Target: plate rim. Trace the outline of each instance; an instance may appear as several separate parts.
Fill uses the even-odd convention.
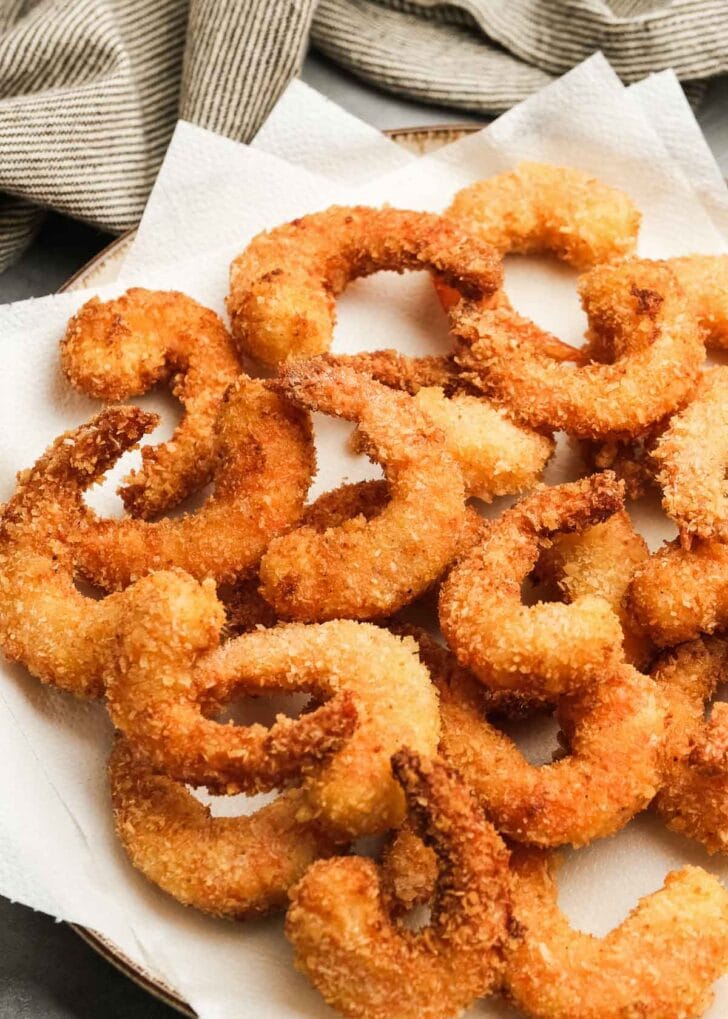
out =
[[[111,939],[81,924],[67,922],[68,926],[102,958],[152,997],[171,1007],[182,1015],[196,1019],[196,1013],[180,994],[163,979],[128,957]],[[472,134],[487,125],[454,122],[434,125],[417,125],[391,129],[384,129],[381,133],[395,141],[420,137],[426,138],[441,138],[443,143],[457,135]],[[108,261],[117,249],[125,247],[135,235],[137,228],[132,228],[114,239],[74,273],[58,289],[58,294],[72,289],[75,284]]]

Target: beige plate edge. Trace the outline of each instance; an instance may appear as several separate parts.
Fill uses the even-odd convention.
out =
[[[103,958],[148,993],[175,1009],[184,1016],[195,1017],[195,1013],[179,994],[162,979],[126,956],[111,940],[96,932],[77,924],[68,925]],[[130,231],[116,239],[80,269],[60,288],[60,292],[85,288],[113,281],[122,259],[133,241],[135,231]],[[480,129],[477,125],[453,124],[429,127],[412,127],[388,130],[383,133],[418,155],[433,150],[458,139],[463,135]]]

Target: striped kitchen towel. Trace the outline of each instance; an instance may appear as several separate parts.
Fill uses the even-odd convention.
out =
[[[673,66],[681,80],[696,84],[728,69],[728,0],[330,0],[0,0],[0,270],[8,265],[30,239],[48,207],[118,233],[137,223],[178,115],[241,141],[251,139],[289,80],[298,72],[308,41],[327,56],[377,87],[427,102],[490,113],[499,113],[600,48],[625,81],[635,81],[651,71]]]

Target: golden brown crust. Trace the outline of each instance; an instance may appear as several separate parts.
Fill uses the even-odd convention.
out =
[[[460,393],[448,398],[441,387],[422,387],[414,398],[417,404],[443,432],[447,449],[462,469],[467,495],[488,503],[498,496],[520,493],[531,487],[539,480],[548,461],[553,454],[555,446],[553,438],[515,423],[506,411],[481,397]]]
[[[271,539],[298,521],[315,466],[309,416],[258,381],[241,376],[228,392],[217,423],[217,442],[214,490],[200,509],[175,519],[167,518],[154,522],[127,519],[101,519],[86,508],[82,526],[74,538],[74,554],[85,577],[106,590],[120,589],[153,570],[179,568],[199,579],[210,578],[227,583],[247,574],[256,565]]]
[[[686,293],[691,305],[699,320],[706,346],[710,349],[728,349],[728,255],[693,255],[668,259],[666,263],[675,274]]]
[[[411,397],[392,390],[325,357],[290,362],[274,385],[299,405],[356,421],[366,441],[367,452],[385,467],[391,498],[386,507],[369,521],[360,515],[321,533],[311,526],[302,526],[271,542],[260,566],[261,591],[281,617],[309,621],[343,618],[370,619],[388,616],[416,598],[436,580],[455,555],[466,518],[464,486],[460,469],[446,450],[442,434],[418,408]]]
[[[387,912],[376,864],[363,858],[339,858],[314,864],[292,891],[285,931],[294,948],[296,966],[308,976],[327,1002],[345,1016],[360,1019],[443,1019],[460,1015],[472,1002],[488,993],[500,973],[502,947],[508,921],[508,852],[459,778],[442,764],[426,761],[404,749],[393,757],[393,770],[405,792],[411,817],[437,854],[439,874],[429,925],[417,934],[396,924]]]
[[[317,625],[290,624],[253,632],[228,642],[198,662],[194,682],[215,700],[225,701],[238,686],[252,693],[255,689],[310,690],[318,697],[351,696],[357,717],[357,728],[339,751],[320,767],[312,768],[304,777],[299,817],[314,817],[329,829],[350,837],[381,832],[400,823],[405,809],[401,791],[390,776],[389,757],[404,744],[429,757],[436,752],[440,729],[437,693],[411,639],[402,639],[376,626],[341,619]]]
[[[168,442],[142,447],[142,468],[129,474],[119,491],[126,508],[135,516],[148,519],[168,510],[212,480],[215,456],[214,424],[226,390],[242,371],[229,334],[219,317],[182,293],[131,288],[118,298],[104,302],[92,297],[71,319],[60,347],[62,369],[71,383],[84,394],[114,402],[145,393],[157,382],[166,381],[184,408],[184,416]]]
[[[705,372],[695,396],[685,409],[674,415],[655,445],[652,455],[658,470],[657,479],[663,490],[663,508],[678,526],[682,544],[689,548],[694,538],[728,541],[728,483],[726,479],[726,467],[728,463],[728,367],[717,367]]]
[[[640,632],[645,633],[658,647],[669,647],[721,629],[728,621],[728,546],[720,542],[695,540],[689,550],[681,547],[678,541],[667,543],[636,569],[625,598],[625,605]]]
[[[616,832],[650,803],[660,785],[664,734],[664,709],[654,682],[627,665],[618,664],[585,689],[557,700],[557,713],[567,754],[549,765],[535,766],[528,762],[513,741],[487,719],[498,705],[478,681],[445,650],[419,635],[420,654],[439,690],[442,728],[440,752],[463,777],[498,830],[513,839],[542,846],[581,845]]]
[[[89,422],[58,437],[33,467],[19,476],[17,489],[4,507],[0,519],[0,649],[9,660],[18,661],[41,680],[82,697],[99,697],[103,691],[103,676],[109,656],[113,656],[115,631],[123,608],[123,595],[113,595],[98,601],[82,595],[73,583],[77,567],[70,549],[69,537],[77,528],[83,491],[99,479],[124,451],[131,448],[156,424],[156,417],[131,406],[105,410]]]
[[[539,1019],[697,1019],[707,1010],[712,999],[712,985],[728,967],[728,893],[717,879],[698,867],[685,867],[668,875],[662,889],[640,900],[626,919],[603,939],[574,930],[558,906],[552,855],[540,851],[517,849],[512,858],[514,918],[519,934],[508,945],[505,985],[510,998],[526,1015]]]
[[[648,638],[637,632],[630,614],[624,604],[624,597],[635,570],[650,557],[646,542],[636,531],[627,512],[623,510],[612,515],[607,521],[577,533],[555,535],[551,545],[543,548],[537,566],[538,576],[556,585],[560,594],[569,603],[584,595],[592,595],[604,598],[619,617],[623,632],[623,647],[627,661],[638,668],[646,667],[655,652]]]
[[[460,387],[460,371],[453,355],[409,357],[394,349],[371,350],[350,355],[336,354],[337,362],[356,371],[370,376],[384,385],[415,395],[424,387],[438,386],[449,392]]]
[[[280,715],[270,729],[258,724],[244,726],[217,722],[212,716],[237,694],[301,688],[288,677],[228,676],[226,685],[210,674],[211,665],[204,652],[213,651],[219,643],[224,616],[212,582],[199,583],[183,573],[159,571],[140,580],[126,591],[124,606],[115,637],[115,654],[106,671],[106,700],[111,720],[150,764],[173,779],[227,794],[266,791],[300,778],[342,746],[355,729],[357,717],[355,704],[348,690],[331,691],[310,680],[310,688],[327,696],[327,703],[295,720]]]
[[[334,206],[257,235],[231,265],[228,304],[233,334],[242,352],[271,367],[291,357],[305,357],[326,352],[331,344],[335,315],[335,298],[352,279],[383,270],[397,271],[430,269],[441,274],[465,296],[475,298],[493,292],[502,282],[502,266],[493,248],[479,242],[442,217],[430,213],[384,208]]]
[[[117,740],[109,762],[109,780],[116,832],[133,865],[163,890],[184,904],[216,916],[243,921],[287,906],[289,889],[316,859],[336,851],[337,844],[314,825],[298,821],[299,793],[293,789],[251,814],[237,817],[215,817],[182,784],[154,772],[126,740]]]
[[[649,427],[686,402],[694,389],[704,355],[702,335],[684,292],[668,266],[637,259],[594,268],[580,280],[580,292],[593,343],[614,353],[611,363],[600,360],[578,365],[554,361],[528,337],[533,325],[510,311],[483,312],[478,306],[461,302],[452,312],[454,332],[468,347],[457,357],[470,380],[508,406],[519,419],[533,427],[565,431],[579,438],[598,440],[642,435]]]
[[[524,161],[513,170],[469,185],[458,192],[445,214],[460,223],[480,239],[492,245],[501,253],[536,253],[551,254],[581,270],[634,254],[641,215],[627,194],[576,168]]]
[[[720,702],[713,704],[711,716],[706,720],[705,706],[728,673],[728,643],[725,638],[707,637],[683,645],[662,657],[652,673],[667,703],[667,725],[663,783],[655,801],[655,807],[670,829],[703,843],[709,853],[728,852],[728,707]]]
[[[570,605],[543,603],[527,607],[521,603],[521,585],[536,563],[542,545],[558,532],[580,531],[609,517],[623,505],[620,486],[607,473],[557,487],[539,489],[492,523],[481,542],[452,569],[442,587],[438,606],[441,630],[461,663],[472,670],[486,686],[546,696],[585,685],[621,658],[622,631],[618,618],[605,598],[583,594]]]

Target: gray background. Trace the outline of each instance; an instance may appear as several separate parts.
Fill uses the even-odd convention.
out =
[[[0,1019],[118,1019],[170,1019],[177,1013],[149,997],[100,958],[65,925],[0,897]],[[19,263],[0,277],[0,303],[51,293],[112,239],[110,235],[52,213]],[[306,61],[302,78],[363,120],[383,129],[417,125],[468,121],[485,123],[485,119],[450,110],[425,106],[379,93],[321,59],[312,55]],[[698,117],[724,174],[728,175],[728,77],[712,82]]]

